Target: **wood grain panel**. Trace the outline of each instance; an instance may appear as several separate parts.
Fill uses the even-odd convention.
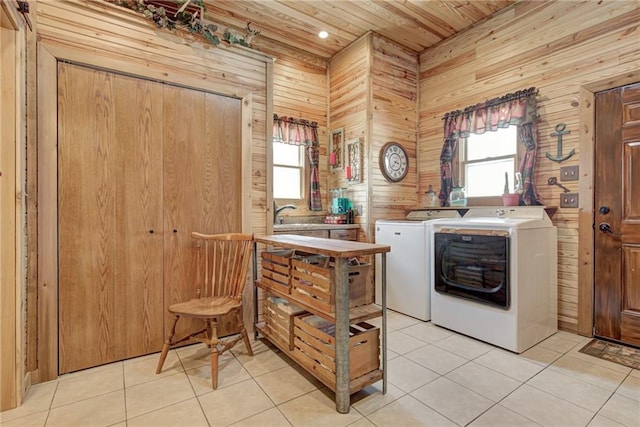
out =
[[[0,333],[3,349],[0,359],[0,411],[12,408],[19,404],[22,397],[22,391],[19,386],[23,369],[17,369],[20,353],[16,338],[21,314],[16,308],[22,305],[18,302],[22,293],[18,285],[21,274],[17,267],[23,262],[18,258],[21,251],[16,231],[21,229],[23,225],[20,219],[19,191],[21,184],[19,179],[22,175],[16,154],[20,152],[20,141],[15,126],[20,120],[17,100],[20,93],[17,89],[16,78],[21,66],[16,61],[18,54],[18,33],[4,7],[0,6],[0,45],[1,49],[0,68],[0,87],[2,94],[0,101],[1,122],[0,131],[0,138],[2,142],[0,149],[0,170],[2,174],[0,185],[0,308],[2,314],[0,321]]]
[[[417,83],[418,67],[418,55],[384,38],[374,34],[372,41],[373,56],[372,69],[372,120],[370,180],[371,190],[370,204],[371,210],[368,226],[368,234],[372,240],[374,236],[375,220],[386,218],[403,218],[407,211],[417,205],[417,113],[418,87]],[[406,178],[399,183],[389,183],[384,180],[377,164],[380,150],[387,141],[395,141],[401,144],[407,152],[409,164],[409,171]]]
[[[629,268],[629,266],[640,266],[640,246],[623,245],[622,249],[623,265],[627,266],[624,270],[622,282],[622,302],[621,325],[621,339],[626,342],[636,345],[640,345],[640,323],[638,320],[638,312],[640,312],[640,273],[640,269],[636,268]]]
[[[191,248],[191,231],[207,232],[205,203],[205,186],[211,185],[211,177],[207,176],[210,160],[208,149],[211,143],[205,137],[205,94],[198,91],[169,86],[164,86],[163,91],[163,187],[164,225],[163,230],[165,254],[164,260],[165,322],[168,326],[172,317],[167,310],[170,305],[197,297],[196,290],[191,284],[196,282],[193,269],[194,258]],[[182,335],[197,328],[194,320],[185,320],[179,323],[178,335]],[[188,210],[182,207],[189,206]]]
[[[113,95],[114,76],[109,73],[63,64],[58,66],[58,132],[59,146],[58,150],[59,244],[59,336],[60,373],[69,372],[116,360],[117,343],[113,331],[116,327],[118,300],[114,277],[116,228],[115,205],[116,188],[115,184],[116,158],[114,133],[116,116]]]
[[[363,182],[350,185],[341,172],[333,173],[329,178],[329,187],[348,187],[348,196],[362,213],[356,219],[361,227],[358,240],[374,242],[374,220],[382,218],[405,217],[407,208],[415,205],[417,165],[416,159],[417,91],[418,58],[416,54],[374,33],[369,33],[330,60],[330,128],[345,128],[345,140],[359,139],[363,141],[363,161],[365,173]],[[400,142],[407,150],[409,157],[409,175],[402,183],[390,184],[383,179],[378,167],[378,154],[381,147],[390,140]],[[367,287],[367,299],[373,299],[373,282]]]
[[[626,268],[623,274],[624,274],[622,286],[623,290],[623,299],[622,306],[623,312],[629,310],[631,316],[640,311],[640,286],[637,285],[640,283],[640,272],[638,269]],[[640,266],[640,246],[623,245],[622,250],[623,263],[627,266]]]
[[[162,139],[162,84],[71,65],[60,65],[60,108],[63,125],[59,127],[63,140],[59,150],[60,268],[60,359],[62,373],[158,351],[163,343]],[[87,175],[95,176],[97,180],[87,179]],[[97,351],[84,351],[86,346]],[[86,93],[97,95],[86,98]],[[69,89],[75,94],[68,97]]]
[[[375,31],[383,36],[416,52],[420,51],[512,4],[512,0],[500,1],[449,1],[443,2],[417,1],[392,2],[383,0],[351,1],[318,0],[314,1],[273,1],[253,0],[231,1],[205,0],[207,16],[222,26],[228,26],[242,29],[249,20],[262,30],[261,36],[254,41],[254,46],[261,47],[262,43],[274,40],[291,45],[327,59],[348,46],[368,31]],[[327,39],[319,40],[315,35],[321,30],[327,30],[331,36]]]
[[[115,153],[115,214],[116,218],[115,233],[115,283],[118,301],[118,314],[113,332],[117,343],[115,358],[118,360],[159,351],[163,342],[163,291],[162,192],[162,133],[163,111],[162,84],[126,76],[116,75],[114,88],[115,126],[114,136]]]
[[[26,153],[27,153],[25,165],[26,193],[31,196],[26,198],[25,208],[27,212],[26,217],[27,226],[26,247],[26,267],[27,271],[26,280],[26,295],[24,307],[25,315],[24,321],[26,330],[25,339],[25,362],[24,371],[29,378],[28,383],[35,383],[35,372],[38,365],[38,352],[36,346],[38,339],[38,186],[38,180],[32,178],[38,172],[38,157],[32,154],[38,152],[38,116],[37,101],[38,97],[37,78],[37,68],[31,65],[37,63],[37,38],[33,31],[27,31],[23,28],[25,35],[25,54],[21,61],[25,69],[25,118]],[[30,13],[34,22],[37,13],[34,8]]]
[[[629,221],[635,222],[640,221],[640,197],[637,196],[640,194],[640,188],[635,187],[640,183],[640,135],[627,135],[628,132],[623,131],[623,139],[634,142],[624,142],[623,153],[624,151],[623,165],[625,180],[623,186],[625,195],[623,205],[624,203],[623,227],[625,227],[625,223]],[[636,130],[640,130],[640,126],[636,126]]]
[[[368,157],[370,150],[367,120],[369,108],[369,79],[371,55],[369,45],[371,35],[361,38],[332,58],[329,63],[329,130],[344,128],[346,142],[356,139],[362,139],[363,171],[369,171]],[[367,208],[369,192],[368,179],[368,172],[364,173],[362,182],[350,185],[347,180],[342,170],[329,172],[327,188],[348,188],[348,196],[356,207],[362,206],[362,214],[356,217],[356,221],[361,227],[357,238],[362,241],[370,241],[365,231],[367,227],[369,210]]]
[[[584,112],[593,111],[589,99],[584,96],[584,88],[601,90],[620,85],[623,79],[630,83],[639,69],[637,54],[637,23],[640,18],[640,5],[629,2],[520,2],[468,30],[420,53],[419,148],[419,192],[424,193],[430,184],[439,183],[439,156],[442,145],[442,117],[444,113],[531,86],[539,88],[538,111],[540,115],[537,170],[534,178],[543,202],[550,206],[558,205],[561,189],[545,184],[550,176],[560,177],[559,166],[580,164],[582,174],[588,174],[591,153],[580,153],[583,147],[592,150],[594,145],[585,144],[594,130],[586,128]],[[588,275],[590,270],[578,266],[591,262],[587,246],[579,264],[577,249],[581,234],[590,232],[591,225],[587,218],[579,219],[576,210],[561,207],[553,220],[559,228],[559,250],[562,255],[559,259],[558,278],[566,283],[558,289],[560,301],[568,301],[583,283],[592,283],[589,278],[577,278],[579,270]],[[548,161],[544,156],[545,152],[555,153],[557,140],[550,136],[556,124],[565,123],[571,132],[563,141],[563,151],[576,150],[576,156],[561,164]],[[579,306],[560,304],[559,324],[577,331],[578,314],[590,299],[581,297]],[[581,207],[584,200],[592,198],[592,187],[581,182],[562,183],[580,193]],[[581,333],[590,333],[590,325],[586,324],[580,329]]]

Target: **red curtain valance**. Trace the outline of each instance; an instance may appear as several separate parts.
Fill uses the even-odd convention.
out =
[[[297,145],[311,145],[318,142],[317,122],[312,122],[307,120],[290,118],[285,116],[280,117],[274,114],[273,119],[273,142]]]
[[[518,142],[523,144],[526,149],[524,157],[520,162],[519,171],[523,178],[523,193],[520,198],[520,203],[527,205],[541,205],[533,180],[537,153],[537,113],[536,88],[531,88],[510,94],[468,107],[463,110],[455,110],[444,115],[444,142],[440,157],[441,175],[441,188],[439,196],[442,206],[448,206],[448,197],[455,183],[452,168],[452,162],[458,146],[458,139],[468,137],[470,133],[481,134],[487,131],[495,131],[499,128],[505,128],[511,125],[518,125]]]
[[[510,94],[468,107],[463,110],[455,110],[444,115],[445,127],[445,137],[467,137],[470,133],[481,134],[487,131],[495,131],[499,128],[505,128],[511,125],[519,125],[525,123],[535,122],[537,118],[536,88],[531,88]]]

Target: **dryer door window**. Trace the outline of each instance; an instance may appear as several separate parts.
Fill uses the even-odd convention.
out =
[[[434,287],[437,292],[486,304],[506,309],[510,307],[509,274],[509,236],[476,235],[444,233],[436,232],[434,236],[435,242],[435,276]]]

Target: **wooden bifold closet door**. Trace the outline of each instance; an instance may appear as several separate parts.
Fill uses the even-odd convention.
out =
[[[240,100],[71,64],[58,63],[58,187],[59,269],[59,374],[160,351],[166,325],[166,308],[169,304],[190,297],[193,291],[188,284],[191,231],[216,232],[239,231],[241,227],[240,206]]]

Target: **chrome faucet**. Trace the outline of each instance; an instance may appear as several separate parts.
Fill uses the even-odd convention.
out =
[[[274,224],[277,224],[278,214],[282,211],[286,209],[296,209],[298,208],[294,205],[288,204],[290,205],[284,205],[278,208],[275,201],[273,201],[273,208],[274,212],[273,221]],[[281,222],[279,223],[282,223],[282,219],[281,217]]]

